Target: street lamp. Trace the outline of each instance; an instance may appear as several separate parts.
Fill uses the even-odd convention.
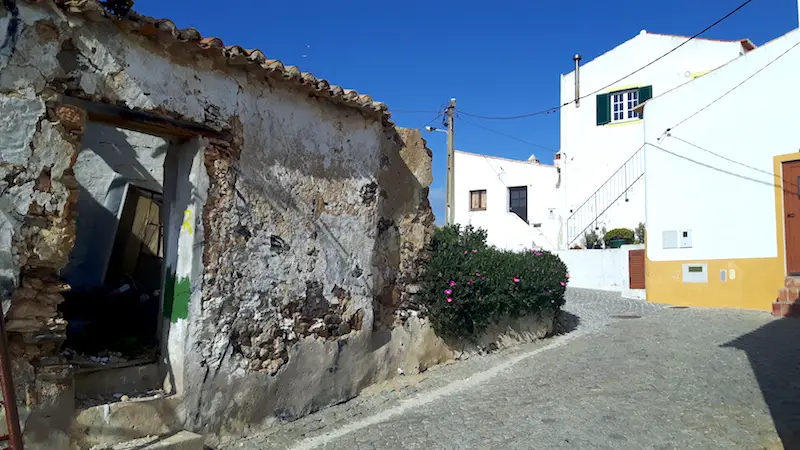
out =
[[[443,129],[435,128],[437,127],[426,126],[425,129],[426,131],[431,132],[439,132],[447,134],[448,132],[447,130]]]

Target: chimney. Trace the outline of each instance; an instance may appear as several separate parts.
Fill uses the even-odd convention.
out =
[[[574,54],[573,58],[575,65],[575,80],[574,78],[575,86],[575,104],[576,108],[579,107],[580,103],[580,62],[582,58],[580,54]],[[798,1],[800,5],[800,0],[798,0]]]

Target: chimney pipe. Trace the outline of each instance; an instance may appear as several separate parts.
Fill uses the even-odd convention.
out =
[[[576,54],[572,57],[575,63],[575,105],[577,109],[580,105],[580,62],[582,58],[580,54]],[[800,0],[797,1],[800,2]]]

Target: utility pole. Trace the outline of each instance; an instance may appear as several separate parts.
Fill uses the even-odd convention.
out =
[[[451,97],[450,103],[446,110],[448,132],[447,151],[447,168],[446,191],[446,225],[453,225],[455,216],[454,205],[454,122],[454,118],[456,99]]]

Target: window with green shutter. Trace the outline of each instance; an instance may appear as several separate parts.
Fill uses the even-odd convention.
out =
[[[597,125],[600,126],[612,123],[630,121],[641,119],[640,114],[634,110],[639,105],[652,98],[652,86],[643,86],[643,87],[618,91],[597,95]]]
[[[610,115],[610,111],[609,94],[600,94],[596,96],[597,120],[597,125],[599,126],[607,124],[611,122]]]
[[[638,103],[636,104],[641,104],[648,100],[652,98],[652,86],[645,86],[638,89]]]

